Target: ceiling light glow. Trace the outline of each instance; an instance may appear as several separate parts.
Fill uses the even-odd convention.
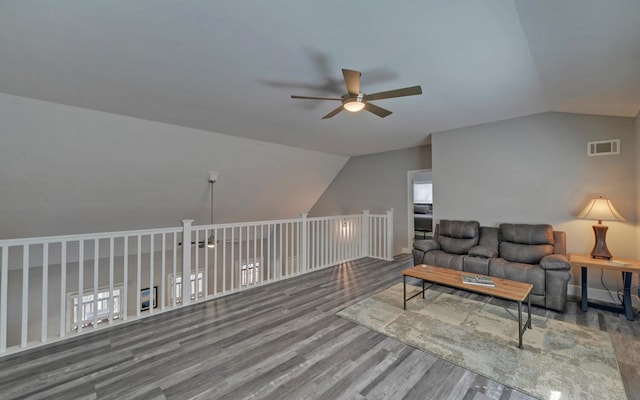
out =
[[[361,102],[353,101],[344,104],[344,108],[348,111],[352,112],[356,112],[362,110],[365,106],[365,104]]]

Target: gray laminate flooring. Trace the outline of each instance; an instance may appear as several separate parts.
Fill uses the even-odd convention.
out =
[[[400,281],[400,271],[412,265],[410,256],[403,255],[390,262],[366,258],[277,283],[255,288],[236,294],[25,352],[0,358],[0,399],[358,399],[455,399],[474,400],[497,399],[531,399],[526,395],[334,315],[340,309]],[[575,302],[570,302],[567,313],[558,314],[539,308],[534,309],[535,313],[611,331],[620,352],[619,360],[629,398],[638,398],[640,354],[638,322],[630,322],[615,314],[592,311],[582,313]],[[460,295],[484,301],[497,301],[483,296],[457,291]]]

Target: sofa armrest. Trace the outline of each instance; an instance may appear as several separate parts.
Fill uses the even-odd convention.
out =
[[[416,240],[413,245],[414,248],[421,251],[426,252],[424,253],[434,250],[438,250],[441,248],[439,243],[436,241],[432,239],[428,239],[426,240]]]
[[[568,260],[567,256],[559,254],[552,254],[545,256],[541,259],[539,264],[543,269],[548,270],[567,270],[567,271],[571,269],[571,265]]]
[[[498,256],[498,254],[497,250],[482,246],[476,246],[472,248],[471,248],[468,253],[471,256],[473,256],[485,258],[494,258]]]

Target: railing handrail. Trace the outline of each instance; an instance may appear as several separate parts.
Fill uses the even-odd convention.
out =
[[[13,246],[26,244],[30,245],[37,244],[76,241],[83,240],[106,239],[113,237],[128,237],[140,235],[151,235],[167,233],[180,233],[183,229],[180,227],[173,227],[171,228],[156,228],[140,230],[119,231],[77,234],[61,235],[38,237],[19,238],[7,239],[0,239],[0,247],[5,246]]]
[[[140,235],[152,235],[166,233],[181,233],[184,229],[179,226],[174,227],[158,228],[153,228],[138,230],[115,231],[46,236],[4,239],[0,239],[0,247],[5,246],[14,246],[26,244],[28,245],[48,243],[76,241],[83,240],[106,239],[113,237],[128,237]],[[258,225],[269,225],[282,223],[301,222],[302,218],[291,218],[287,219],[267,220],[214,224],[192,225],[192,230],[234,228],[239,227]],[[317,217],[307,217],[306,221],[314,221],[338,218],[348,218],[361,217],[363,214],[352,214],[348,215],[340,215]],[[374,216],[383,217],[385,214],[371,214],[368,216]]]

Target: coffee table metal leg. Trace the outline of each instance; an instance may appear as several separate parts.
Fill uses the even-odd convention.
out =
[[[407,302],[406,295],[406,275],[403,275],[403,310],[406,310],[406,300]]]
[[[531,329],[532,329],[531,312],[531,301],[530,292],[528,296],[527,295],[528,301],[528,328]]]
[[[522,341],[523,335],[522,313],[522,302],[519,301],[517,302],[518,306],[518,321],[519,341],[519,348],[522,349],[523,347]],[[524,329],[526,329],[526,325],[525,324]]]

